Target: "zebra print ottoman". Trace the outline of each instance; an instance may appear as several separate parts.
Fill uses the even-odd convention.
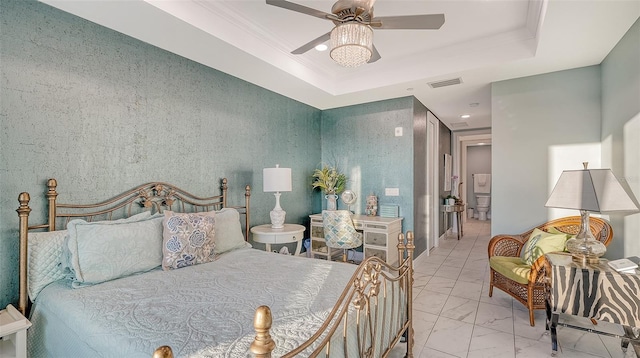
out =
[[[624,351],[632,343],[638,357],[640,357],[640,276],[637,270],[635,274],[618,273],[609,266],[604,259],[600,263],[583,265],[572,261],[571,255],[556,253],[547,255],[547,259],[551,266],[547,268],[547,275],[549,282],[547,289],[547,327],[551,332],[553,353],[557,352],[557,339],[556,330],[559,314],[567,314],[620,324],[626,332],[623,336],[565,324],[561,324],[562,326],[584,330],[595,333],[617,337],[622,339],[621,345]]]

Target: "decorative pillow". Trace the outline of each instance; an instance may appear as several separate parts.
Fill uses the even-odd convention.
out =
[[[134,216],[130,218],[121,220],[104,222],[87,222],[83,220],[73,220],[68,223],[67,228],[69,233],[67,244],[70,254],[70,262],[74,278],[73,287],[99,283],[131,275],[136,273],[148,271],[160,265],[162,260],[162,226],[163,214],[158,214],[151,216],[147,213],[146,218],[131,222],[144,216]]]
[[[566,233],[555,234],[549,233],[536,228],[531,234],[521,251],[521,257],[522,261],[531,266],[541,255],[551,252],[560,251],[564,251],[567,238]]]
[[[567,237],[567,239],[570,239],[576,236],[576,234],[571,234],[565,233],[561,231],[555,227],[551,227],[547,230],[549,233],[556,234],[565,234]]]
[[[240,222],[240,214],[236,209],[230,208],[225,208],[215,213],[215,246],[214,251],[216,254],[220,254],[239,248],[245,247],[249,244],[245,241]]]
[[[67,233],[63,246],[63,252],[61,268],[66,277],[72,280],[76,279],[73,271],[74,271],[72,263],[72,256],[71,252],[69,248],[69,242],[70,238]],[[134,222],[146,219],[150,217],[151,215],[150,211],[145,211],[129,217],[115,220],[110,220],[91,222],[94,224],[123,223]],[[77,219],[82,222],[86,223],[88,222],[83,220]]]
[[[164,270],[175,269],[208,262],[215,260],[215,212],[191,213],[177,213],[170,211],[165,211],[163,223],[162,260],[162,266]]]
[[[28,233],[28,279],[27,286],[30,299],[33,303],[41,290],[49,284],[53,282],[65,278],[61,265],[64,250],[63,247],[67,230],[59,230],[61,231],[41,232]]]

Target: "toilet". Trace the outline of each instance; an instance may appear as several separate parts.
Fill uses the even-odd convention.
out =
[[[478,220],[487,220],[487,216],[490,208],[490,202],[491,174],[473,174],[473,184],[476,201],[476,209],[478,212]]]
[[[487,220],[487,214],[489,210],[491,197],[488,195],[476,195],[476,208],[478,212],[479,216],[478,219],[481,220]]]

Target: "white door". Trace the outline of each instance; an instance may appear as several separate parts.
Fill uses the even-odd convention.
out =
[[[431,112],[427,112],[427,134],[426,173],[426,190],[427,236],[427,252],[438,246],[438,221],[439,216],[438,179],[439,175],[438,170],[438,137],[439,123],[437,119]]]

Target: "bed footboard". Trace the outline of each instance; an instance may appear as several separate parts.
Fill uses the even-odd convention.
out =
[[[282,356],[283,358],[296,357],[386,357],[397,343],[403,340],[406,344],[406,357],[413,358],[414,334],[412,316],[412,297],[414,237],[412,232],[407,232],[406,239],[404,233],[398,236],[398,245],[399,257],[404,258],[398,267],[391,266],[376,257],[369,258],[361,263],[326,320],[316,333],[304,343]],[[254,319],[255,338],[249,350],[257,358],[270,358],[276,345],[269,332],[272,325],[272,315],[268,306],[260,306],[256,311]],[[163,346],[154,353],[153,358],[172,358],[171,348]]]

